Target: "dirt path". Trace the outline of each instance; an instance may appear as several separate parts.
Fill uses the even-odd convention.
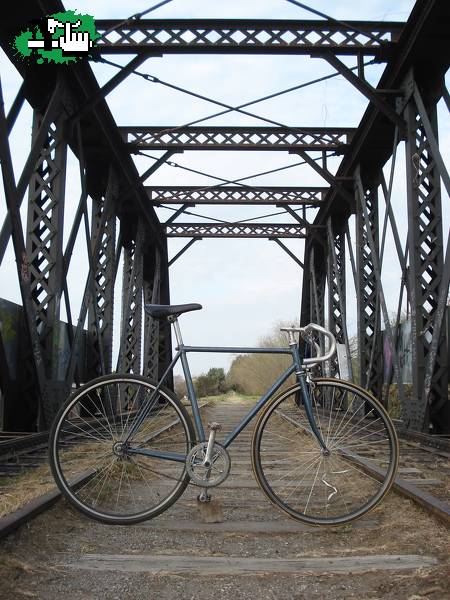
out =
[[[272,507],[259,490],[251,472],[249,446],[251,435],[249,431],[243,433],[232,447],[232,470],[229,479],[212,493],[223,510],[223,521],[219,523],[204,523],[196,502],[197,488],[190,487],[178,503],[155,520],[131,527],[111,527],[91,521],[76,513],[64,501],[0,544],[0,599],[8,599],[33,597],[47,600],[118,599],[209,599],[217,597],[236,600],[241,598],[284,599],[373,599],[380,598],[417,600],[421,599],[438,600],[450,598],[449,529],[407,501],[392,494],[372,513],[351,526],[329,530],[309,528],[289,519]],[[227,430],[249,409],[231,398],[208,408],[207,418],[226,424]]]

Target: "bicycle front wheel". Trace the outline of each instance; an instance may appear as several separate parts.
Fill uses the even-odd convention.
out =
[[[157,516],[177,500],[190,481],[185,466],[185,458],[194,442],[195,436],[190,417],[179,401],[169,390],[162,388],[152,397],[156,386],[144,377],[129,375],[109,375],[90,381],[74,393],[61,408],[56,418],[50,435],[49,454],[52,471],[59,488],[73,506],[88,516],[103,522],[117,524],[130,524]],[[146,414],[140,409],[147,405]]]
[[[303,404],[300,386],[296,385],[276,396],[262,412],[255,427],[252,445],[252,463],[256,478],[263,491],[273,503],[294,518],[312,525],[337,525],[349,522],[360,517],[376,506],[389,489],[395,477],[398,460],[398,443],[394,427],[387,413],[378,401],[357,385],[331,378],[314,379],[310,387],[311,401],[316,422],[328,451],[323,451],[311,429]]]

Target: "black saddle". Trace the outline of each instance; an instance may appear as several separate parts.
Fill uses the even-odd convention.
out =
[[[146,312],[152,317],[157,319],[161,319],[165,318],[169,316],[175,316],[177,317],[183,313],[195,310],[200,310],[202,307],[202,305],[195,303],[190,303],[192,304],[174,305],[144,304],[144,307]]]

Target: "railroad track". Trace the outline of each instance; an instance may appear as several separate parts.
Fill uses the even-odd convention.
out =
[[[49,431],[28,434],[23,432],[16,436],[12,433],[4,433],[0,439],[0,477],[12,479],[16,476],[48,463],[48,447]],[[50,508],[62,495],[59,489],[55,488],[36,498],[16,511],[0,518],[0,539],[4,537],[42,512]],[[179,421],[172,421],[152,434],[152,438],[162,434],[176,425]],[[80,485],[92,475],[86,474],[76,478],[75,485]],[[202,412],[208,406],[209,402],[201,402],[199,407]],[[70,434],[66,442],[70,442]]]
[[[394,486],[396,492],[409,498],[446,523],[450,523],[450,499],[449,495],[450,469],[450,439],[443,437],[435,437],[421,433],[399,430],[400,458],[398,474]],[[12,481],[14,476],[40,466],[47,461],[48,432],[34,433],[19,433],[1,432],[0,437],[0,478],[7,478]],[[6,535],[41,512],[52,506],[60,497],[60,490],[54,489],[44,494],[16,512],[0,518],[0,538]],[[356,460],[365,468],[371,470],[376,477],[376,469],[362,458],[353,456],[351,460]],[[201,405],[202,411],[209,404],[205,403]]]
[[[101,597],[105,589],[121,597],[209,597],[221,594],[225,597],[291,598],[303,593],[313,598],[385,597],[444,597],[442,573],[448,566],[444,557],[445,533],[441,525],[426,512],[419,510],[393,492],[372,512],[347,527],[334,529],[313,528],[287,518],[273,507],[262,494],[252,476],[249,446],[252,434],[250,429],[243,432],[230,449],[232,466],[229,479],[210,492],[223,514],[209,523],[197,501],[198,489],[191,485],[173,507],[155,519],[126,527],[109,527],[84,518],[61,503],[43,514],[17,536],[11,536],[1,542],[1,548],[40,570],[40,577],[22,578],[21,587],[38,597],[60,598],[60,590],[76,591],[77,597]],[[205,419],[222,423],[219,443],[247,411],[250,405],[227,400],[207,406]],[[406,461],[417,460],[420,453],[414,451],[400,466],[402,478],[419,478]],[[424,449],[425,456],[434,458],[434,453]],[[436,590],[436,596],[430,596],[429,589]],[[421,478],[426,478],[425,466]]]
[[[48,431],[37,433],[26,433],[2,432],[0,439],[0,477],[6,477],[19,474],[28,469],[38,466],[44,462],[47,458],[48,436]]]

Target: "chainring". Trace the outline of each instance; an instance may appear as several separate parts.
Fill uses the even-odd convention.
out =
[[[206,455],[208,442],[206,441],[198,444],[191,449],[186,459],[186,468],[192,484],[207,488],[218,486],[228,477],[231,466],[231,462],[229,454],[225,448],[220,444],[215,441],[211,461],[211,466],[207,467],[202,464]]]

